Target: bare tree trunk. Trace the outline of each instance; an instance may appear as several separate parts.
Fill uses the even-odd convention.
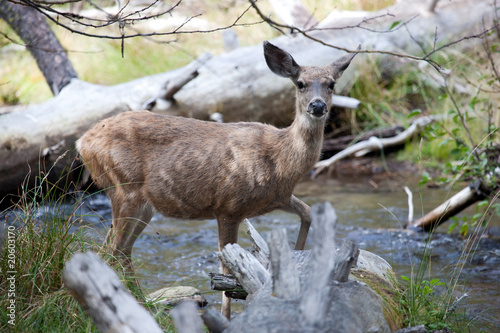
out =
[[[72,78],[76,78],[77,74],[67,56],[66,52],[61,45],[45,20],[42,14],[33,8],[15,3],[5,0],[0,0],[0,18],[5,20],[9,25],[24,42],[36,61],[54,95],[56,95],[70,82]]]

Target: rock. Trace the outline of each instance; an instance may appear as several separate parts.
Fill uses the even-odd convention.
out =
[[[180,302],[180,301],[189,300],[196,302],[198,306],[203,307],[207,305],[208,303],[205,298],[201,295],[199,290],[193,287],[187,286],[178,286],[174,287],[169,287],[163,288],[154,292],[150,293],[147,298],[153,301],[169,305],[174,305]]]

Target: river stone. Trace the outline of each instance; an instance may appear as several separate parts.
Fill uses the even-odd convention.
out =
[[[387,282],[392,285],[394,282],[394,274],[391,265],[385,260],[379,256],[373,253],[360,249],[357,264],[352,268],[358,269],[362,269],[370,272],[375,274]]]
[[[158,303],[169,305],[175,305],[181,301],[188,300],[194,301],[201,307],[206,306],[207,302],[205,298],[201,295],[199,290],[193,287],[189,286],[176,286],[174,287],[166,287],[153,292],[149,294],[147,298]]]

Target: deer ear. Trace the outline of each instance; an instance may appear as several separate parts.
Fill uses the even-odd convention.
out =
[[[277,75],[283,77],[289,78],[295,80],[299,73],[300,67],[295,61],[291,55],[285,51],[268,42],[269,41],[264,41],[263,43],[265,60],[270,70]]]
[[[340,58],[333,62],[331,65],[336,72],[337,72],[339,77],[347,68],[350,64],[352,60],[357,54],[358,53],[351,53]],[[358,45],[357,51],[361,50],[361,45]]]

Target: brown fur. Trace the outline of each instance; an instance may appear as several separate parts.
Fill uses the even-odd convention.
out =
[[[345,56],[327,67],[299,67],[289,54],[265,41],[264,48],[267,63],[272,71],[278,75],[290,78],[297,87],[295,120],[289,128],[281,129],[259,123],[231,123],[223,124],[155,114],[147,111],[126,112],[103,121],[95,125],[77,141],[77,148],[92,177],[98,186],[105,189],[112,203],[113,223],[105,241],[114,254],[123,256],[123,263],[129,266],[133,244],[153,215],[153,209],[167,216],[183,219],[199,219],[216,218],[218,222],[219,250],[228,243],[236,243],[238,226],[243,219],[264,214],[279,209],[298,214],[302,221],[296,248],[303,250],[310,224],[309,207],[291,194],[298,180],[311,169],[320,156],[326,115],[331,105],[331,97],[333,84],[350,62],[354,55]]]

